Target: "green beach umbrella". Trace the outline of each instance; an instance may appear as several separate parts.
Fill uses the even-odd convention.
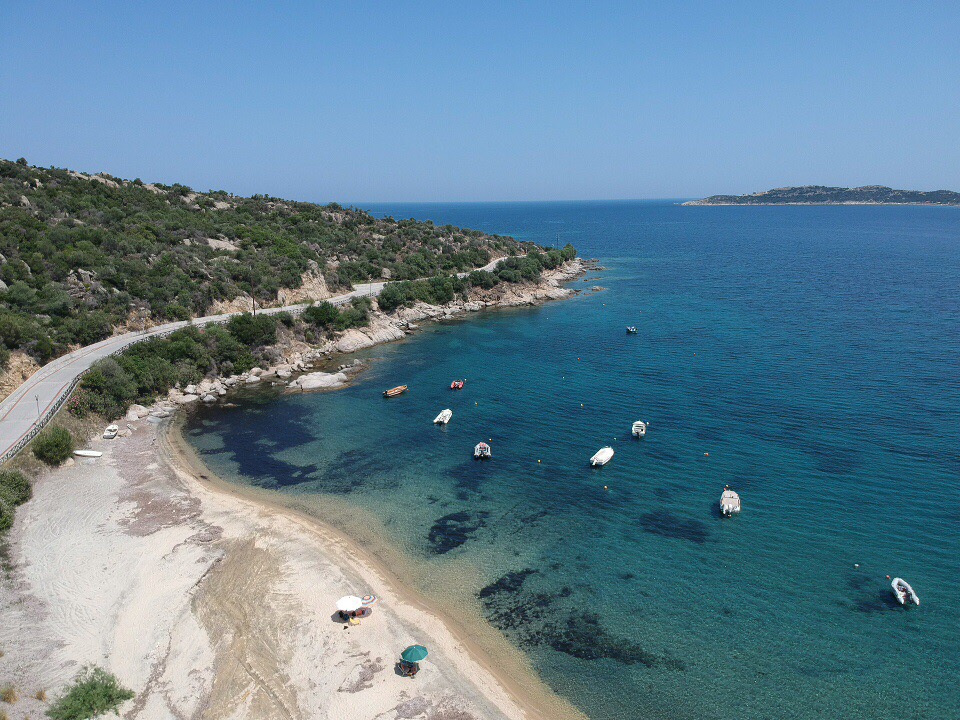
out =
[[[401,657],[405,662],[416,663],[422,661],[427,657],[428,653],[427,649],[421,645],[412,645],[406,649],[401,653]]]

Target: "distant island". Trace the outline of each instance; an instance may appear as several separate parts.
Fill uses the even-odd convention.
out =
[[[801,186],[780,188],[747,195],[717,195],[698,200],[690,201],[682,204],[695,206],[708,205],[931,205],[954,206],[960,205],[960,193],[946,190],[927,191],[899,190],[884,186],[868,186],[853,188],[818,186]]]

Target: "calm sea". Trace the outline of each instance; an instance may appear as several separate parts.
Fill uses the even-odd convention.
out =
[[[208,464],[227,478],[363,510],[379,520],[388,539],[424,568],[426,592],[461,594],[532,659],[545,681],[595,719],[956,718],[960,711],[960,209],[904,207],[682,207],[670,202],[375,205],[373,212],[466,226],[548,244],[573,242],[584,257],[597,257],[604,268],[573,284],[582,295],[540,308],[479,313],[466,321],[433,326],[406,342],[366,351],[371,364],[358,383],[342,392],[294,396],[265,392],[248,395],[237,410],[198,410],[187,433]],[[922,606],[903,610],[893,599],[886,575],[905,577],[920,595]],[[717,503],[726,483],[741,493],[743,514],[722,520]],[[604,444],[617,452],[610,465],[594,471],[587,461]],[[470,459],[474,443],[488,439],[495,457],[484,464]],[[651,423],[645,440],[631,439],[630,424],[640,418]],[[403,382],[409,394],[386,402],[380,391]],[[455,413],[442,430],[430,422],[446,406]],[[452,378],[468,379],[462,393],[447,389]]]

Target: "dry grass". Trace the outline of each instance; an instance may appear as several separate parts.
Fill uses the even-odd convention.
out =
[[[16,690],[13,685],[7,685],[0,689],[0,700],[9,704],[15,703],[19,698]]]
[[[34,695],[35,699],[41,702],[47,702],[47,695],[45,689],[40,689]]]
[[[0,710],[0,720],[9,720],[9,717],[5,710]]]

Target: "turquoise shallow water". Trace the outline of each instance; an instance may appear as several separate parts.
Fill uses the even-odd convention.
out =
[[[378,206],[376,212],[463,225],[547,243],[569,241],[606,267],[574,287],[608,289],[542,308],[482,313],[469,320],[427,328],[412,340],[366,352],[374,361],[357,384],[341,392],[298,396],[250,394],[235,411],[197,410],[187,434],[209,465],[227,477],[320,501],[333,496],[380,518],[392,543],[474,599],[486,618],[531,657],[544,679],[593,718],[957,718],[960,700],[960,366],[960,210],[945,208],[844,207],[685,208],[664,202]],[[907,577],[922,598],[922,607],[905,610],[894,604],[886,574]],[[745,507],[740,517],[723,521],[716,509],[726,483],[740,492]],[[587,459],[607,443],[617,452],[609,466],[592,471]],[[495,458],[486,464],[471,461],[472,446],[490,438]],[[629,439],[630,423],[641,418],[651,422],[647,439]],[[411,385],[408,395],[386,402],[381,389],[401,383]],[[430,421],[445,406],[455,411],[450,426],[438,430]],[[458,377],[468,378],[462,393],[446,389]]]

